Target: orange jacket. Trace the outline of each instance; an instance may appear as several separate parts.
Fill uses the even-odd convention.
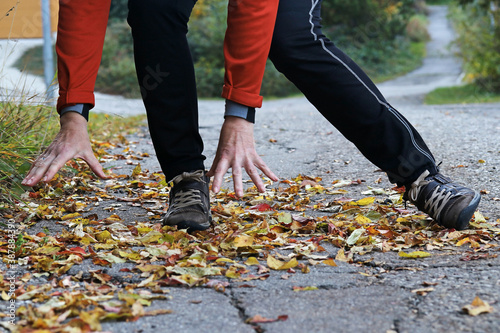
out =
[[[80,103],[95,104],[94,93],[95,82],[102,55],[102,50],[111,0],[88,0],[84,1],[70,0],[60,1],[58,31],[56,49],[58,56],[58,65],[59,95],[57,106],[58,111],[65,107]],[[250,107],[261,107],[262,101],[260,90],[272,38],[279,0],[229,0],[228,11],[228,26],[224,42],[225,70],[225,79],[222,95],[225,98]]]

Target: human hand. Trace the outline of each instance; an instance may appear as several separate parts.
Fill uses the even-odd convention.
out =
[[[253,123],[239,117],[227,116],[222,127],[220,134],[219,142],[215,159],[211,168],[207,174],[209,177],[214,176],[212,187],[213,193],[218,193],[222,183],[224,175],[230,167],[232,169],[234,188],[236,194],[239,198],[243,196],[242,176],[242,168],[244,168],[260,192],[264,192],[265,188],[257,169],[260,169],[266,176],[275,181],[279,181],[277,177],[266,165],[257,153],[255,147],[253,133]]]
[[[107,178],[100,164],[97,160],[92,150],[87,130],[87,122],[85,118],[74,112],[67,112],[61,116],[60,121],[61,127],[59,132],[53,141],[45,151],[35,160],[22,184],[28,186],[34,186],[41,180],[48,183],[54,176],[65,164],[69,160],[75,158],[82,158],[99,178]]]

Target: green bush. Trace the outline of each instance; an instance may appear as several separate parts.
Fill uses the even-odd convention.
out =
[[[409,0],[398,1],[394,0],[353,0],[349,1],[339,0],[323,1],[322,8],[322,16],[326,26],[335,31],[337,35],[345,36],[352,41],[358,44],[363,44],[369,41],[377,40],[380,41],[391,41],[398,37],[405,34],[405,28],[410,18],[422,9],[421,1]]]
[[[489,5],[491,1],[468,1],[462,0],[462,6],[453,5],[451,11],[451,16],[458,34],[457,43],[461,51],[459,55],[463,58],[464,68],[467,73],[467,79],[478,84],[484,89],[492,91],[500,92],[500,8]]]
[[[406,34],[409,39],[414,42],[422,42],[429,41],[430,37],[429,33],[427,29],[428,21],[426,17],[421,15],[416,15],[411,17],[406,27]]]

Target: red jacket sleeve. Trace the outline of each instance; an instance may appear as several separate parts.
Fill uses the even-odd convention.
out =
[[[260,93],[265,67],[271,44],[278,7],[279,0],[230,0],[228,10],[228,25],[224,41],[225,75],[222,97],[250,107],[262,107],[262,97]]]
[[[108,18],[111,0],[87,0],[83,1],[73,0],[60,0],[60,4],[56,48],[58,59],[59,98],[57,105],[58,111],[67,106],[79,103],[95,104],[94,93],[95,82],[102,55],[102,51]]]

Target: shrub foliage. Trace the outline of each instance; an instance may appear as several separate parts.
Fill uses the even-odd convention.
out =
[[[491,1],[487,0],[460,0],[460,6],[452,6],[452,17],[458,34],[457,43],[461,50],[460,54],[464,62],[464,68],[467,72],[469,81],[475,82],[488,91],[493,91],[500,92],[500,2],[496,0]]]

